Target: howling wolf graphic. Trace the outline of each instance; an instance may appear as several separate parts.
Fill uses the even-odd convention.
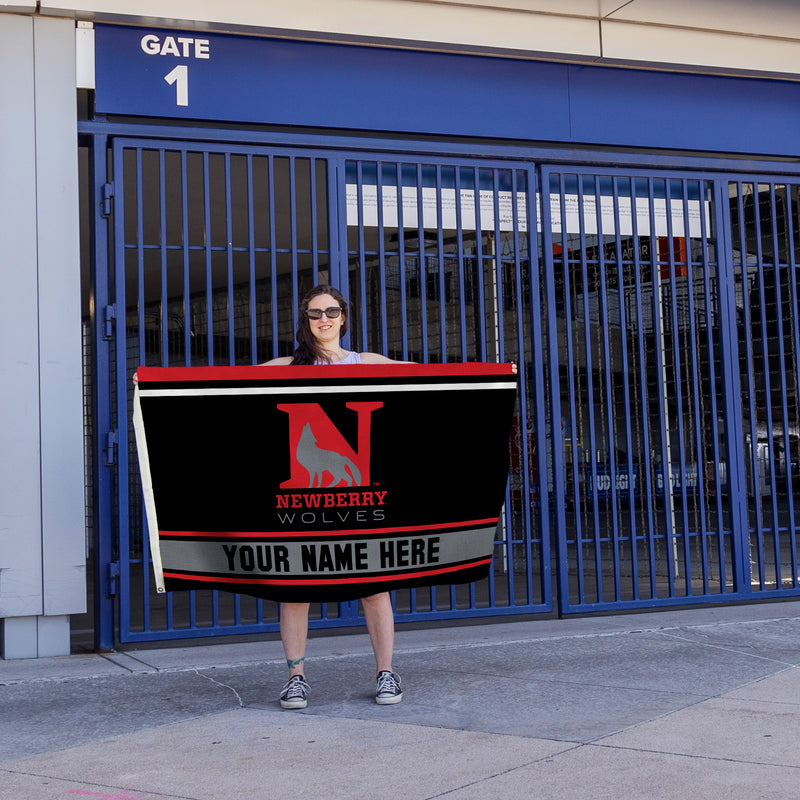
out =
[[[306,423],[303,427],[296,451],[296,461],[307,470],[310,476],[309,488],[315,488],[315,484],[319,481],[319,488],[322,488],[323,473],[327,471],[332,475],[332,481],[326,486],[331,487],[338,485],[343,480],[347,486],[361,485],[361,476],[360,472],[352,460],[334,451],[321,448],[317,445],[317,440],[310,427],[310,423]]]

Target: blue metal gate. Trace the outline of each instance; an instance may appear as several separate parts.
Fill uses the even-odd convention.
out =
[[[800,398],[798,394],[800,346],[800,297],[798,293],[798,253],[800,249],[800,180],[739,176],[726,184],[730,219],[732,286],[735,298],[738,361],[740,370],[741,401],[739,439],[740,511],[743,527],[743,547],[747,557],[749,588],[756,597],[798,594],[798,507],[800,503]]]
[[[794,264],[798,188],[773,182],[733,181],[711,175],[542,168],[543,249],[549,309],[550,395],[554,430],[561,430],[562,446],[554,448],[556,526],[558,539],[559,607],[563,613],[730,600],[797,590],[796,506],[798,435],[797,380],[798,310]]]
[[[533,174],[528,168],[495,162],[375,160],[317,151],[117,138],[112,145],[112,180],[102,188],[113,223],[113,285],[106,313],[110,332],[116,319],[111,375],[110,440],[116,444],[114,501],[117,542],[119,641],[127,642],[277,630],[277,606],[245,596],[205,591],[156,594],[152,582],[131,420],[131,376],[138,365],[256,364],[292,352],[298,299],[317,282],[332,282],[349,294],[353,314],[350,347],[418,361],[515,360],[520,366],[521,387],[512,446],[512,475],[503,523],[498,530],[493,573],[479,584],[400,591],[394,597],[397,621],[521,613],[551,608],[549,539],[546,535],[547,493],[537,493],[537,475],[546,475],[546,453],[533,445],[546,439],[542,364],[530,355],[541,350],[539,266],[531,268],[527,234],[533,229]],[[323,604],[312,610],[312,627],[351,626],[359,621],[358,603]]]
[[[278,630],[276,606],[244,596],[209,591],[156,595],[151,580],[130,420],[131,375],[137,365],[251,364],[292,352],[297,300],[316,282],[334,282],[350,297],[353,314],[349,347],[418,361],[513,360],[519,365],[521,388],[512,439],[509,488],[490,578],[477,584],[401,591],[393,596],[399,622],[553,611],[555,595],[561,614],[800,594],[797,553],[800,460],[798,248],[800,244],[800,180],[715,173],[539,166],[524,160],[432,156],[130,138],[112,138],[107,165],[104,136],[95,136],[96,187],[103,200],[96,222],[98,337],[114,341],[108,362],[97,348],[97,424],[102,426],[109,471],[98,470],[102,557],[111,562],[100,588],[101,618],[107,620],[110,603],[102,588],[116,589],[119,642]],[[349,626],[360,622],[357,602],[313,608],[313,627]],[[110,273],[103,255],[107,217]],[[551,584],[551,549],[558,582]]]

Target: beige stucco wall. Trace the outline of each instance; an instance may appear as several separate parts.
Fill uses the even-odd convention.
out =
[[[647,0],[469,0],[295,0],[238,0],[234,3],[220,3],[216,0],[85,0],[79,5],[69,0],[42,0],[37,13],[93,21],[104,21],[340,41],[482,53],[665,69],[680,69],[800,79],[800,4],[795,0]],[[0,10],[36,14],[36,3],[0,3]]]

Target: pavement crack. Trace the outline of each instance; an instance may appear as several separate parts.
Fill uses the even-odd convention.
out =
[[[739,646],[715,644],[710,642],[704,642],[687,636],[683,636],[665,631],[659,631],[660,635],[677,640],[707,648],[720,650],[726,652],[734,653],[751,657],[760,660],[790,668],[797,667],[798,664],[762,655],[756,652],[752,652],[756,645],[745,645]]]
[[[539,763],[546,762],[554,758],[579,749],[587,745],[580,743],[572,747],[568,747],[556,753],[552,753],[489,775],[484,776],[480,778],[425,798],[425,800],[436,800],[447,796],[473,786],[476,786],[499,777],[510,774],[521,769],[524,769]]]
[[[647,753],[699,760],[752,765],[757,766],[791,769],[800,771],[800,766],[794,764],[778,763],[737,758],[675,751],[642,747],[635,747],[602,743],[603,742],[591,742],[586,746],[640,753]]]
[[[145,797],[164,798],[168,800],[201,800],[198,796],[179,795],[171,793],[167,794],[156,791],[123,787],[115,784],[103,783],[95,781],[77,780],[48,773],[4,768],[0,767],[0,774],[17,775],[43,779],[68,785],[73,785],[105,790],[111,790],[124,793],[112,795],[97,793],[81,789],[67,791],[68,795],[102,798],[108,798],[112,800],[126,800],[126,794],[128,796],[127,800],[145,800]],[[137,796],[136,798],[128,794],[134,792]]]
[[[245,708],[245,705],[242,698],[234,687],[230,685],[217,680],[197,669],[190,670],[194,672],[199,676],[202,677],[217,685],[228,689],[233,692],[241,708]]]

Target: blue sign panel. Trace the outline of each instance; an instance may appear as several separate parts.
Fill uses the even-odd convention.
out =
[[[637,497],[639,493],[638,468],[634,466],[630,468],[626,465],[616,464],[615,475],[613,481],[610,465],[595,464],[594,476],[587,468],[586,477],[586,488],[587,500],[591,500],[595,494],[598,499],[610,499],[615,493],[619,499],[624,500],[628,498],[632,492]]]
[[[606,144],[800,156],[800,141],[794,132],[800,124],[800,86],[791,82],[574,65],[505,58],[309,42],[236,35],[97,24],[95,30],[96,112],[108,114],[390,132],[592,144]]]
[[[539,64],[495,58],[292,41],[223,34],[103,25],[97,24],[95,38],[96,82],[96,112],[110,114],[353,129],[508,137],[510,120],[525,123],[531,137],[565,139],[569,136],[567,65]]]

